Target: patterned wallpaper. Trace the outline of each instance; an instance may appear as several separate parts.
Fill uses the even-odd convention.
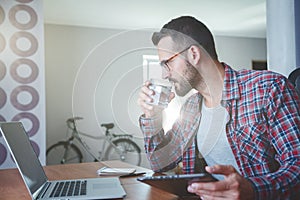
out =
[[[42,1],[38,0],[1,0],[0,3],[0,121],[21,121],[24,126],[32,144],[42,163],[45,164],[45,92],[44,67],[44,43],[43,12]],[[12,159],[2,136],[0,134],[0,168],[7,168],[16,167]]]

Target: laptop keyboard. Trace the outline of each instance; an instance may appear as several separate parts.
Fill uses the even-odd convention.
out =
[[[72,181],[58,182],[56,183],[54,188],[51,194],[50,193],[50,197],[58,197],[73,196],[86,195],[86,191],[87,181],[85,180],[75,180],[77,181]]]

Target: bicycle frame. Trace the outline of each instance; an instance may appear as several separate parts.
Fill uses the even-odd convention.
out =
[[[105,123],[100,126],[106,128],[104,135],[95,136],[78,130],[76,124],[76,120],[83,119],[79,117],[74,117],[67,119],[68,132],[67,133],[72,135],[66,140],[60,141],[50,146],[46,151],[47,159],[49,158],[51,163],[56,164],[60,162],[62,164],[66,163],[81,162],[83,161],[83,157],[82,150],[86,151],[95,161],[99,161],[111,159],[118,159],[122,161],[132,162],[135,164],[139,165],[141,160],[140,149],[138,145],[132,140],[133,136],[128,134],[116,134],[109,130],[114,127],[114,123]],[[90,138],[94,140],[101,141],[102,145],[94,148],[98,150],[98,153],[94,153],[91,149],[92,146],[89,146],[85,141],[84,137]],[[77,139],[77,144],[73,141]],[[79,148],[80,144],[83,147]]]

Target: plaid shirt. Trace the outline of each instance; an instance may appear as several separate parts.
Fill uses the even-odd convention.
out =
[[[228,140],[242,175],[253,183],[256,195],[256,199],[293,199],[299,197],[300,189],[300,101],[294,89],[284,76],[267,71],[259,71],[247,70],[235,71],[224,63],[225,71],[223,97],[221,103],[227,110],[229,114],[229,120],[226,125],[226,132]],[[179,119],[174,124],[171,130],[166,133],[163,131],[161,123],[161,116],[150,118],[140,118],[140,126],[144,135],[145,149],[153,171],[165,171],[174,168],[179,162],[183,162],[183,173],[195,173],[195,142],[194,138],[197,133],[201,117],[200,108],[202,96],[198,93],[191,96],[182,107]]]

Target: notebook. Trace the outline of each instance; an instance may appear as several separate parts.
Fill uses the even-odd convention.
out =
[[[19,171],[32,198],[33,199],[108,199],[123,198],[126,194],[120,182],[119,178],[115,177],[103,178],[92,178],[84,179],[66,180],[50,181],[48,180],[41,164],[32,146],[24,128],[21,122],[2,122],[0,125],[0,130],[9,149],[17,165]]]

